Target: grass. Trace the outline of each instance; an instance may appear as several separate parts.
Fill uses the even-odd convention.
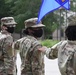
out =
[[[42,41],[41,42],[41,43],[43,46],[50,47],[59,42],[60,41],[54,40],[47,39]]]

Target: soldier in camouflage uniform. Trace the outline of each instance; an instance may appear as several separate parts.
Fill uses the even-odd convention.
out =
[[[14,59],[13,61],[14,51],[12,49],[13,37],[11,36],[11,32],[12,34],[17,23],[15,22],[13,17],[3,17],[1,20],[1,26],[0,39],[0,75],[14,75]]]
[[[76,19],[75,21],[71,21],[68,25],[68,26],[65,31],[65,34],[67,38],[67,40],[61,41],[52,47],[50,48],[45,47],[45,46],[39,49],[39,51],[41,51],[46,54],[46,55],[49,59],[53,59],[58,58],[58,64],[61,74],[62,75],[76,75]]]
[[[21,68],[21,75],[44,75],[44,57],[42,52],[38,51],[38,48],[42,47],[42,46],[38,40],[37,39],[41,37],[43,34],[43,27],[46,26],[41,23],[41,22],[37,24],[37,20],[39,19],[36,18],[32,18],[25,21],[25,30],[23,31],[26,35],[26,36],[16,41],[15,41],[14,45],[14,49],[17,50],[21,51],[20,52],[21,59],[22,63]]]

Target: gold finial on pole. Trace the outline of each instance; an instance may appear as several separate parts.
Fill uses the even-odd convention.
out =
[[[65,0],[62,0],[63,3]]]

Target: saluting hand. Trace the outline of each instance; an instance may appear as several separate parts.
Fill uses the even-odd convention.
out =
[[[44,46],[38,49],[38,50],[42,52],[45,52],[47,48],[48,47]]]

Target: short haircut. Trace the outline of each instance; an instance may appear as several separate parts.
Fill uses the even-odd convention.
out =
[[[65,31],[65,34],[68,39],[68,40],[72,40],[72,41],[76,40],[76,26],[68,26]]]

